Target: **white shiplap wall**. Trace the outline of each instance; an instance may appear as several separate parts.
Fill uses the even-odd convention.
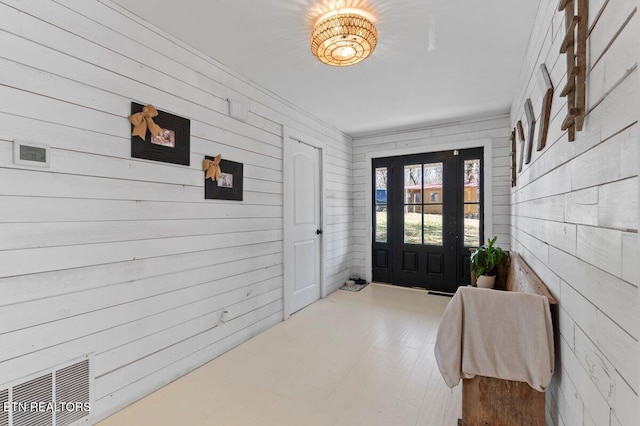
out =
[[[375,158],[405,154],[409,152],[415,153],[469,147],[466,145],[481,146],[484,141],[490,141],[492,166],[491,170],[493,178],[491,183],[492,203],[493,234],[498,236],[498,245],[508,249],[510,236],[509,198],[510,176],[510,137],[508,117],[501,116],[492,118],[473,120],[430,127],[414,130],[354,138],[353,143],[354,251],[354,271],[364,277],[371,272],[369,253],[371,249],[371,222],[366,218],[371,205],[366,196],[371,191],[368,174],[370,170],[370,158]]]
[[[558,96],[566,81],[566,57],[558,53],[564,34],[564,14],[557,11],[558,0],[542,0],[519,80],[518,94],[514,100],[511,112],[511,126],[521,119],[526,123],[522,107],[526,98],[531,97],[539,122],[542,94],[537,84],[539,64],[545,63],[556,88],[547,147],[541,152],[534,151],[531,162],[518,176],[518,185],[512,192],[512,248],[520,253],[547,285],[559,301],[556,343],[557,362],[556,371],[547,399],[547,423],[555,425],[637,425],[640,387],[638,372],[640,325],[638,294],[640,279],[638,243],[638,119],[640,115],[640,95],[637,66],[640,56],[640,24],[635,0],[589,0],[588,79],[587,83],[588,113],[583,131],[577,133],[576,142],[570,143],[561,128],[567,109],[566,99]]]
[[[351,139],[106,0],[17,1],[1,0],[0,5],[0,385],[88,353],[95,353],[95,420],[108,415],[283,319],[283,253],[282,134],[284,125],[323,143],[326,154],[325,274],[328,293],[336,289],[352,273]],[[191,167],[130,158],[130,100],[145,104],[191,119]],[[221,153],[226,158],[244,163],[244,202],[204,201],[202,157]],[[12,139],[36,141],[51,144],[51,169],[33,169],[12,165]],[[249,118],[246,124],[227,117],[227,98],[237,98],[249,106]],[[221,310],[229,310],[226,323],[216,327]]]

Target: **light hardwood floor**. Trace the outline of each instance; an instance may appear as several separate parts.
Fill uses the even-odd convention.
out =
[[[295,314],[287,321],[281,323],[101,422],[99,426],[142,425],[423,425],[431,426],[456,425],[461,412],[461,386],[451,390],[445,385],[436,365],[433,350],[439,320],[450,298],[430,295],[423,291],[373,284],[356,293],[339,290]]]

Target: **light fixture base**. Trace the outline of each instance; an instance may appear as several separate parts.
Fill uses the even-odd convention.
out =
[[[337,12],[321,18],[316,25],[311,35],[311,49],[314,56],[327,65],[338,66],[346,66],[353,65],[367,58],[375,49],[378,37],[377,30],[372,21],[357,11],[350,10],[346,12]]]

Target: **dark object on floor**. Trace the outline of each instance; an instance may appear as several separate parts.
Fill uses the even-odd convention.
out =
[[[364,285],[367,284],[366,280],[361,278],[358,278],[354,280],[356,284],[360,285]]]
[[[344,285],[339,289],[354,292],[355,292],[359,291],[365,287],[370,283],[364,282],[364,284],[359,284],[357,280],[356,282],[357,283],[351,286]],[[364,280],[360,280],[363,281],[364,281]]]
[[[432,290],[428,291],[429,292],[427,293],[431,295],[436,295],[448,297],[453,297],[454,293],[444,292]]]

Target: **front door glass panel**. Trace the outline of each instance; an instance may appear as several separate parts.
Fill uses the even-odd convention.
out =
[[[464,186],[463,190],[464,210],[464,247],[478,247],[480,244],[480,189],[481,185],[480,178],[480,159],[464,160],[463,175]]]
[[[443,245],[443,240],[442,236],[443,228],[443,204],[445,196],[443,189],[443,163],[432,163],[424,164],[423,168],[424,178],[423,191],[424,195],[423,214],[423,240],[425,245]]]
[[[387,196],[387,187],[388,171],[387,167],[380,167],[375,169],[375,242],[388,242],[388,214],[387,205],[388,201]]]

